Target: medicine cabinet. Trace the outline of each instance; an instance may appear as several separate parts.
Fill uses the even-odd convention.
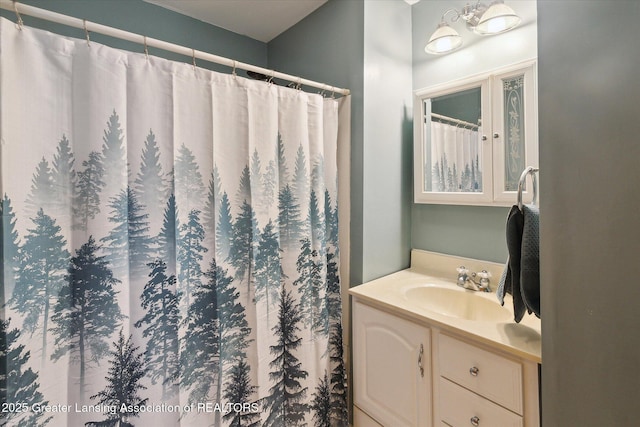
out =
[[[529,61],[488,73],[416,91],[414,109],[414,198],[416,203],[471,205],[493,205],[504,206],[515,204],[520,175],[527,166],[538,166],[536,62]],[[523,199],[527,202],[532,197],[524,188]]]

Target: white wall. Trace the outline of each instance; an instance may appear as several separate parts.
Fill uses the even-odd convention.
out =
[[[364,2],[364,97],[363,200],[363,282],[409,267],[411,186],[411,108],[412,104],[411,7],[402,0],[376,0]]]

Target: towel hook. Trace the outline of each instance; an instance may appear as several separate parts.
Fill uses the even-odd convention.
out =
[[[532,191],[533,193],[532,204],[536,205],[538,196],[537,192],[537,181],[536,174],[539,170],[539,168],[535,168],[529,165],[522,173],[519,180],[517,195],[517,204],[518,208],[522,211],[523,207],[522,196],[524,186],[526,182],[526,179],[529,174],[532,176]]]

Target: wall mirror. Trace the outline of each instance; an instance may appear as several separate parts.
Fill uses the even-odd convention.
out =
[[[477,205],[507,205],[515,203],[519,177],[526,166],[537,166],[538,162],[535,75],[535,63],[529,62],[471,78],[417,91],[415,97],[414,116],[414,193],[416,203],[464,204]],[[524,201],[531,199],[525,190]]]

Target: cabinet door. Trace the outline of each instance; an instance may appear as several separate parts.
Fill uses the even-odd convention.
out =
[[[419,120],[414,126],[414,197],[416,203],[465,204],[488,205],[492,204],[492,147],[490,137],[492,119],[490,79],[486,77],[479,77],[437,86],[417,93],[414,107],[420,112],[413,120]]]
[[[529,166],[538,167],[537,93],[535,71],[535,61],[528,61],[487,73],[416,91],[414,101],[414,199],[416,203],[454,204],[459,205],[509,205],[515,203],[520,174]],[[523,201],[528,202],[531,198],[530,192],[525,192]]]
[[[361,410],[356,406],[354,406],[353,411],[353,426],[356,427],[382,427],[382,426]]]
[[[429,329],[370,307],[356,301],[353,308],[353,344],[354,404],[385,427],[426,427],[431,426],[431,366],[430,335]]]
[[[520,175],[527,166],[538,167],[537,115],[536,94],[535,63],[528,66],[516,68],[493,76],[492,86],[493,94],[493,119],[494,179],[494,201],[515,203]],[[527,202],[531,200],[530,185],[527,185],[522,198]]]

